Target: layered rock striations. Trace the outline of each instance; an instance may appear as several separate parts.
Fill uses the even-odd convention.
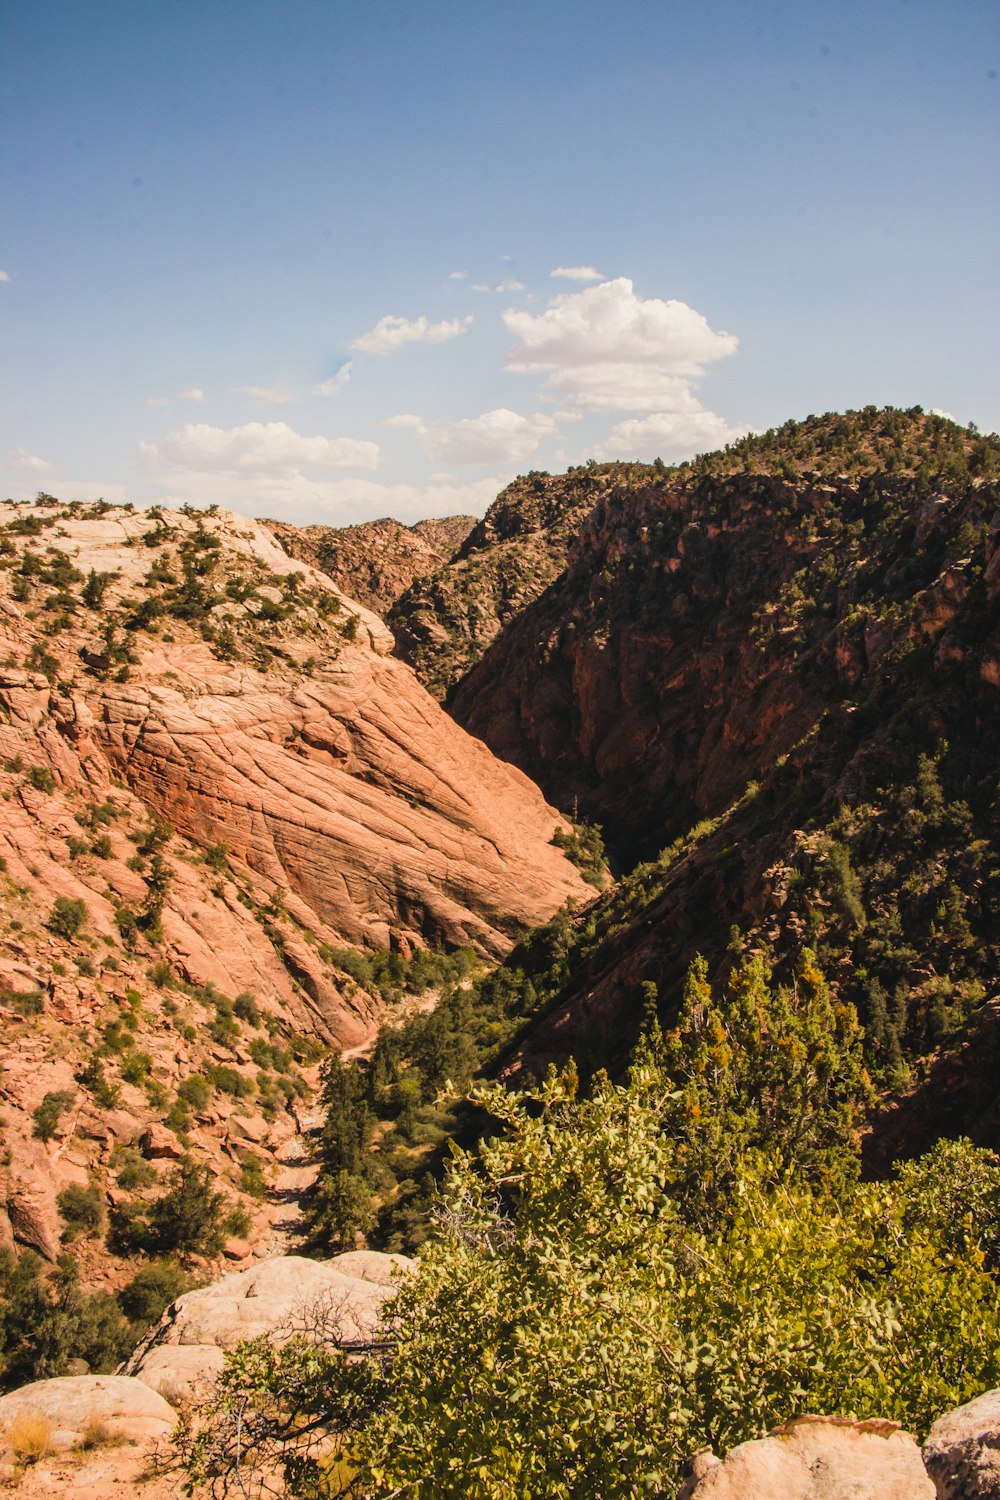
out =
[[[115,1197],[116,1164],[145,1160],[156,1192],[185,1151],[213,1164],[219,1182],[237,1202],[248,1156],[263,1164],[263,1186],[276,1176],[317,1078],[317,1042],[352,1048],[371,1039],[384,1006],[379,991],[345,972],[351,946],[388,950],[403,960],[423,945],[471,946],[484,958],[503,954],[517,931],[589,889],[551,841],[562,822],[527,779],[455,725],[391,653],[393,639],[377,616],[339,593],[325,575],[290,559],[264,528],[229,513],[200,514],[47,503],[0,507],[0,1007],[0,1085],[8,1166],[0,1185],[11,1210],[0,1231],[54,1261],[67,1232],[56,1195],[98,1181]],[[270,1236],[269,1211],[257,1198],[233,1253],[238,1259]],[[188,1101],[179,1094],[191,1073],[202,1080]],[[83,1244],[82,1255],[99,1267],[104,1251]]]

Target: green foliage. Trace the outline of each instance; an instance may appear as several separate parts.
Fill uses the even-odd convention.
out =
[[[82,898],[56,897],[46,924],[53,933],[69,940],[76,938],[87,919],[87,908]]]
[[[122,1248],[140,1249],[154,1255],[187,1254],[215,1254],[221,1249],[225,1239],[226,1198],[214,1189],[215,1176],[210,1166],[185,1155],[170,1175],[165,1192],[152,1203],[136,1202],[115,1213],[114,1239]]]
[[[983,1245],[995,1243],[1000,1160],[961,1142],[908,1165],[894,1183],[830,1187],[791,1178],[775,1187],[758,1151],[734,1162],[731,1193],[710,1234],[700,1229],[682,1143],[671,1138],[675,1089],[650,1045],[622,1087],[599,1075],[588,1098],[580,1098],[573,1068],[521,1093],[490,1084],[476,1091],[477,1102],[499,1123],[499,1133],[472,1152],[455,1151],[432,1235],[391,1309],[392,1348],[362,1372],[325,1355],[308,1392],[300,1381],[305,1348],[269,1354],[247,1345],[231,1360],[210,1433],[191,1457],[196,1471],[226,1468],[237,1394],[244,1404],[244,1464],[281,1455],[285,1433],[302,1437],[306,1412],[325,1414],[365,1494],[511,1500],[525,1495],[628,1497],[669,1492],[687,1455],[705,1443],[722,1452],[801,1410],[887,1416],[921,1434],[938,1413],[995,1384],[1000,1375],[1000,1295],[984,1264]],[[949,1172],[975,1189],[957,1221]],[[310,1493],[298,1443],[293,1493]]]
[[[679,1023],[662,1044],[663,1067],[678,1093],[668,1110],[669,1128],[678,1145],[692,1210],[711,1220],[732,1194],[739,1164],[752,1154],[760,1160],[762,1174],[775,1181],[804,1178],[839,1185],[857,1173],[856,1140],[873,1093],[863,1066],[863,1036],[854,1007],[835,1003],[809,949],[797,961],[794,986],[774,985],[769,966],[758,953],[735,967],[719,993],[713,996],[703,959],[696,960],[689,974]],[[655,1054],[660,1046],[654,1035],[644,1046]]]
[[[30,785],[36,790],[49,795],[54,791],[55,785],[54,777],[48,766],[34,765],[28,769],[27,778]]]
[[[27,1251],[16,1259],[5,1250],[0,1255],[0,1385],[8,1390],[32,1381],[66,1374],[69,1359],[83,1358],[94,1372],[111,1372],[130,1351],[136,1338],[113,1298],[104,1293],[88,1294],[82,1290],[75,1261],[64,1255],[55,1271],[47,1271],[38,1257]]]
[[[98,1184],[92,1183],[86,1187],[72,1183],[58,1193],[57,1200],[59,1211],[68,1229],[70,1238],[76,1232],[94,1234],[100,1229],[104,1221],[104,1197]]]
[[[118,1293],[117,1301],[126,1317],[134,1324],[149,1326],[156,1323],[167,1307],[191,1286],[191,1279],[176,1261],[160,1260],[143,1267]]]
[[[584,880],[602,890],[607,881],[607,867],[605,861],[604,842],[600,830],[596,825],[583,822],[573,822],[571,832],[558,828],[551,841],[556,847],[560,848],[582,873]]]
[[[19,1014],[26,1017],[42,1014],[44,1009],[44,1000],[42,992],[38,990],[15,991],[0,987],[0,1003]]]
[[[47,1092],[31,1114],[34,1123],[33,1134],[42,1141],[48,1141],[56,1132],[62,1113],[74,1101],[72,1092],[62,1090]]]
[[[205,1109],[211,1098],[211,1085],[205,1077],[199,1074],[192,1074],[182,1080],[178,1086],[178,1096],[194,1110],[199,1111]]]

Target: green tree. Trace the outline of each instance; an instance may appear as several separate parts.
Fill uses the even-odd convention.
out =
[[[1000,1161],[963,1143],[911,1164],[893,1184],[827,1186],[820,1180],[773,1183],[759,1151],[735,1159],[729,1208],[706,1233],[685,1212],[684,1146],[668,1134],[675,1091],[668,1071],[646,1048],[625,1087],[600,1076],[582,1100],[572,1068],[518,1094],[493,1084],[474,1091],[477,1103],[498,1122],[499,1133],[470,1152],[455,1150],[432,1236],[389,1311],[383,1345],[350,1360],[298,1342],[280,1351],[247,1345],[232,1358],[208,1426],[188,1454],[195,1475],[233,1477],[237,1441],[242,1468],[289,1458],[294,1494],[412,1495],[415,1500],[513,1500],[542,1495],[558,1500],[627,1500],[671,1490],[686,1455],[706,1443],[725,1450],[800,1410],[890,1417],[921,1433],[939,1412],[996,1383],[1000,1375],[1000,1296],[984,1264],[983,1242],[995,1233]],[[356,1489],[323,1478],[314,1441],[337,1439]],[[941,1177],[954,1170],[975,1187],[965,1217],[957,1219]]]

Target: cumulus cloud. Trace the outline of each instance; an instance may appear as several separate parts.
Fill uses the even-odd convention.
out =
[[[465,333],[473,320],[473,315],[432,323],[423,315],[411,320],[403,317],[388,315],[379,320],[374,327],[352,341],[351,348],[370,354],[385,355],[410,342],[443,343],[455,338]]]
[[[4,270],[0,270],[0,282],[5,283],[10,281],[10,275]]]
[[[694,409],[661,413],[638,419],[627,419],[615,425],[607,439],[594,450],[594,456],[603,459],[636,459],[649,461],[657,457],[677,462],[699,452],[712,451],[745,435],[749,429],[744,426],[731,426],[721,417],[694,402]]]
[[[54,472],[57,466],[49,461],[20,447],[7,457],[7,463],[12,467],[26,473],[37,474],[42,474]]]
[[[425,429],[425,423],[419,416],[409,413],[400,413],[383,420],[379,425],[387,428],[398,429],[405,429],[410,428],[421,431]]]
[[[453,271],[448,274],[448,279],[453,280],[463,280],[467,278],[468,273],[465,271]]]
[[[204,392],[201,388],[193,387],[180,393],[180,398],[186,400],[194,402],[200,402],[204,401]]]
[[[375,469],[379,461],[379,448],[374,442],[347,438],[330,439],[320,436],[301,436],[284,422],[253,422],[227,429],[204,424],[189,423],[168,432],[160,443],[139,442],[137,457],[143,467],[168,467],[207,472],[262,473],[294,472],[306,467]]]
[[[331,398],[337,396],[344,388],[350,380],[353,366],[351,361],[344,361],[334,374],[312,388],[311,395]]]
[[[448,422],[428,424],[413,414],[400,414],[383,421],[382,426],[414,430],[420,447],[429,458],[451,465],[500,464],[518,464],[534,453],[544,441],[558,433],[558,425],[554,418],[545,414],[525,416],[505,408],[497,408],[475,417]]]
[[[264,387],[251,385],[234,388],[236,392],[246,395],[255,404],[260,405],[283,404],[293,399],[295,393],[287,388],[278,386]]]
[[[582,282],[599,282],[604,280],[602,274],[592,266],[561,266],[550,271],[550,277]]]
[[[520,372],[549,370],[549,385],[560,390],[568,384],[575,393],[574,404],[588,406],[587,391],[591,384],[602,393],[598,409],[608,409],[607,383],[598,379],[596,370],[614,368],[631,371],[630,386],[619,403],[619,409],[633,408],[640,371],[649,370],[657,382],[665,375],[695,379],[703,374],[705,365],[735,353],[738,343],[735,336],[713,330],[704,316],[681,301],[638,297],[629,278],[620,277],[577,293],[559,294],[540,315],[516,309],[505,310],[502,321],[520,341],[507,360],[510,369]],[[580,380],[581,370],[595,372],[588,379]]]
[[[535,314],[509,307],[502,316],[506,327],[519,341],[508,357],[508,368],[519,373],[546,373],[545,391],[572,411],[649,413],[617,423],[597,456],[627,457],[687,454],[728,441],[740,432],[701,405],[694,388],[709,364],[732,355],[738,347],[737,337],[713,329],[704,316],[682,301],[638,297],[630,279],[622,277],[552,298],[544,312]]]

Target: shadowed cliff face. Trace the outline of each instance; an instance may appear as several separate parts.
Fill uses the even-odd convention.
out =
[[[624,1064],[652,985],[668,1022],[693,955],[702,951],[718,976],[746,946],[766,953],[783,977],[804,945],[814,947],[836,993],[856,1005],[867,1030],[871,1068],[899,1102],[881,1117],[877,1138],[929,1143],[941,1121],[996,1145],[996,1114],[974,1060],[981,1025],[992,1038],[1000,947],[1000,809],[994,746],[1000,733],[1000,492],[994,478],[997,442],[953,429],[955,454],[936,468],[914,438],[915,454],[864,456],[854,472],[823,477],[703,472],[620,486],[596,505],[582,526],[564,573],[502,633],[452,696],[455,716],[537,779],[554,802],[598,820],[623,866],[645,859],[583,913],[559,919],[510,956],[509,967],[531,979],[540,1005],[506,1064],[514,1073],[573,1055],[585,1066]],[[898,413],[904,440],[939,430],[929,420]],[[886,1155],[876,1140],[871,1163]]]
[[[820,485],[753,476],[616,492],[598,503],[583,526],[563,575],[507,629],[452,695],[451,710],[462,724],[536,779],[550,798],[603,824],[610,846],[626,864],[651,855],[701,817],[714,816],[815,729],[834,705],[862,696],[872,681],[910,651],[920,651],[943,670],[963,659],[984,586],[985,538],[994,492],[970,490],[963,495],[923,494],[908,480]]]

